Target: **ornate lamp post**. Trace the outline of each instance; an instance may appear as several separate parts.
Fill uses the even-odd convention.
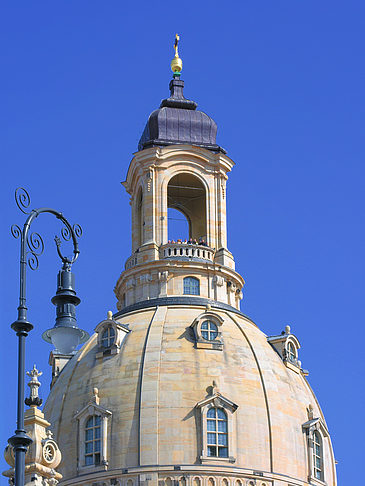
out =
[[[59,273],[57,298],[53,301],[57,306],[57,320],[54,328],[48,331],[50,340],[54,344],[61,343],[61,347],[66,339],[68,352],[72,353],[78,344],[88,339],[88,334],[77,327],[75,315],[75,307],[80,301],[74,289],[71,267],[78,257],[79,253],[77,238],[82,235],[82,228],[77,224],[72,226],[60,212],[49,208],[40,208],[27,211],[30,204],[30,196],[24,188],[18,188],[15,192],[15,198],[17,206],[23,213],[28,215],[22,230],[16,225],[11,226],[11,233],[16,238],[20,238],[20,287],[18,313],[18,318],[11,326],[18,336],[18,379],[17,402],[17,428],[14,435],[9,439],[9,444],[13,447],[15,458],[15,486],[24,486],[25,455],[32,440],[26,433],[24,426],[24,384],[25,362],[25,339],[34,326],[27,319],[26,292],[26,272],[27,264],[33,271],[38,268],[38,257],[43,253],[44,245],[41,235],[35,232],[30,232],[30,228],[34,220],[42,213],[52,214],[64,224],[61,234],[65,241],[73,240],[73,257],[69,258],[62,255],[60,247],[61,243],[60,239],[56,237],[57,252],[63,263],[63,269]]]

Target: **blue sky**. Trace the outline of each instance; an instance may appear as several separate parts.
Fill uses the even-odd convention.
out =
[[[167,95],[175,31],[181,33],[181,54],[184,64],[185,96],[192,99],[218,123],[218,141],[236,163],[227,185],[229,247],[246,282],[242,308],[268,335],[278,333],[289,323],[302,344],[300,356],[328,421],[338,465],[339,484],[358,483],[358,472],[363,460],[364,354],[361,342],[364,311],[364,52],[365,3],[358,1],[209,1],[101,2],[80,0],[76,2],[3,2],[0,8],[1,77],[0,158],[2,163],[1,204],[1,263],[2,287],[1,298],[3,378],[6,382],[2,408],[8,419],[2,426],[1,435],[3,447],[15,428],[15,396],[16,338],[8,326],[16,319],[19,243],[10,237],[9,226],[25,220],[14,204],[13,191],[23,184],[32,195],[32,207],[49,206],[62,211],[67,218],[82,225],[85,233],[80,241],[81,255],[74,267],[81,304],[77,313],[79,326],[91,332],[115,305],[113,287],[130,252],[130,202],[121,184],[149,114]],[[55,294],[58,263],[52,238],[60,227],[51,217],[43,216],[33,225],[47,243],[37,273],[28,272],[29,319],[35,326],[27,341],[27,370],[35,363],[43,372],[41,393],[46,398],[51,373],[47,363],[50,346],[39,338],[44,330],[54,325],[55,313],[50,298]]]

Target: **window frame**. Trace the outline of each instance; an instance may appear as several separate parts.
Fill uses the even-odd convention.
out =
[[[112,347],[116,340],[116,333],[114,328],[112,325],[108,325],[106,326],[105,326],[101,333],[101,339],[100,337],[101,346],[106,349],[108,349]],[[107,341],[107,345],[105,345],[104,341]],[[105,338],[104,336],[107,332],[107,336]]]
[[[95,466],[99,466],[101,461],[101,432],[102,428],[101,417],[99,414],[95,414],[88,417],[85,422],[84,431],[84,465],[89,466],[93,465]],[[92,431],[92,438],[90,439],[87,438],[87,431]],[[91,444],[92,451],[88,452],[87,449],[88,444]],[[87,457],[92,457],[92,463],[87,463]],[[92,425],[88,426],[90,420],[92,420]],[[99,450],[96,449],[97,442],[99,445]],[[97,431],[99,431],[99,436],[97,436]],[[98,461],[96,461],[96,456],[98,456]],[[95,422],[99,419],[98,423]]]
[[[195,340],[195,347],[198,348],[206,349],[223,350],[223,342],[221,328],[225,320],[218,314],[214,312],[208,311],[199,315],[193,322],[190,327],[193,329]],[[214,340],[209,340],[204,337],[203,333],[205,330],[201,327],[206,321],[210,321],[216,326],[217,330],[217,335]]]
[[[207,341],[211,342],[217,339],[219,334],[217,324],[211,319],[207,319],[201,322],[200,331],[203,339]],[[211,339],[211,334],[216,335],[212,338]],[[207,326],[203,328],[203,327],[207,322]]]
[[[286,345],[286,359],[288,359],[288,361],[294,364],[297,364],[298,356],[298,350],[293,341],[289,339],[288,338]]]
[[[207,414],[207,454],[209,457],[222,458],[229,458],[228,437],[228,419],[227,414],[223,408],[217,407],[213,405],[208,409]],[[221,423],[225,423],[225,431],[218,430]],[[209,435],[214,435],[214,443],[209,441]],[[219,442],[221,437],[225,438],[225,442],[222,444]],[[219,410],[224,414],[224,418],[219,417]],[[215,454],[210,454],[211,447],[215,449]],[[210,422],[212,425],[214,422],[214,430],[209,427]],[[226,455],[221,454],[219,453],[224,450],[226,450]],[[211,416],[210,413],[214,409],[214,417]]]
[[[329,433],[322,419],[320,418],[313,418],[313,411],[309,416],[310,420],[303,424],[303,431],[306,433],[307,445],[308,473],[308,481],[313,484],[318,485],[325,485],[326,474],[325,473],[326,463],[329,459],[326,454],[325,439],[329,440]],[[321,452],[321,478],[316,477],[315,458],[315,436],[319,437]]]
[[[314,479],[318,480],[323,481],[323,477],[324,473],[323,468],[324,463],[323,458],[323,441],[321,436],[318,430],[313,431],[313,437],[312,460],[312,472]],[[320,462],[320,468],[317,467],[317,458]],[[319,447],[320,453],[318,456],[317,452],[317,446]],[[319,473],[319,477],[317,476],[317,472]]]
[[[216,392],[209,397],[196,404],[195,407],[198,413],[197,422],[199,429],[200,442],[198,446],[200,463],[215,462],[223,462],[234,463],[236,460],[237,450],[235,428],[236,430],[236,417],[235,412],[239,406],[224,397],[218,392]],[[208,412],[211,408],[221,409],[225,412],[227,420],[227,457],[219,456],[212,456],[208,455]]]
[[[189,295],[196,296],[200,296],[200,279],[196,277],[192,276],[188,276],[183,278],[183,295]],[[189,283],[190,288],[191,287],[192,282],[197,283],[197,292],[186,291],[186,285],[185,285],[188,281]]]
[[[96,471],[107,470],[108,466],[108,444],[110,440],[110,421],[112,414],[112,412],[104,408],[94,401],[91,400],[81,411],[77,413],[74,417],[78,424],[78,432],[77,436],[78,444],[77,448],[78,452],[77,465],[77,469],[79,473],[84,473],[90,471]],[[86,427],[87,421],[93,416],[100,416],[100,452],[100,463],[86,464],[85,455],[86,457]]]

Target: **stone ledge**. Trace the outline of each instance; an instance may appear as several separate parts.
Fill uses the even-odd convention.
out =
[[[257,325],[249,317],[245,315],[239,310],[225,303],[201,297],[183,296],[178,296],[174,297],[167,297],[151,299],[135,303],[124,308],[113,315],[113,320],[127,313],[146,308],[160,306],[180,305],[193,306],[193,305],[200,306],[205,306],[209,305],[213,308],[233,312],[242,316],[250,320],[253,324]]]

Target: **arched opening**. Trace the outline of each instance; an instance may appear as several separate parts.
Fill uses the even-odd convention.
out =
[[[172,208],[168,208],[168,240],[178,242],[176,241],[181,240],[181,242],[185,242],[185,240],[189,240],[190,236],[190,222],[186,216],[179,210]]]
[[[176,210],[186,217],[188,223],[189,229],[188,239],[191,238],[198,241],[203,240],[209,244],[207,240],[206,194],[206,190],[202,182],[194,175],[187,173],[183,173],[173,176],[169,182],[167,190],[167,207]],[[172,237],[176,240],[179,239],[185,240],[186,236],[184,235]],[[169,219],[168,225],[171,224]],[[170,236],[170,229],[168,233]],[[178,216],[182,219],[181,215]]]
[[[294,345],[291,341],[289,341],[287,347],[287,352],[289,361],[294,362],[296,361],[297,356],[296,349]]]

